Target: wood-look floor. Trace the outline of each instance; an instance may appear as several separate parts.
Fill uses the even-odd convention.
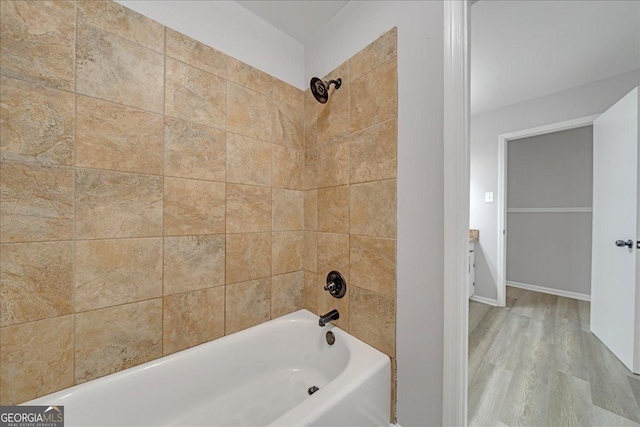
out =
[[[589,330],[590,303],[582,301],[507,287],[507,307],[500,308],[470,301],[469,314],[469,426],[640,426],[640,377],[632,374]]]

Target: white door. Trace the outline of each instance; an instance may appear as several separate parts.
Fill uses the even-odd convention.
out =
[[[593,205],[592,272],[591,303],[591,330],[632,372],[640,372],[640,364],[638,312],[638,281],[637,242],[640,238],[638,234],[638,89],[637,87],[594,121]],[[630,243],[630,247],[623,244]]]

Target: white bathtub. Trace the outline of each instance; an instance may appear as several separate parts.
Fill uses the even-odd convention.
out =
[[[329,426],[390,426],[390,362],[387,356],[332,325],[318,327],[318,317],[304,309],[288,315],[196,347],[135,367],[27,402],[24,405],[64,405],[66,426]],[[335,344],[330,346],[324,337],[328,330],[335,334]],[[309,396],[308,389],[314,385],[320,390]]]

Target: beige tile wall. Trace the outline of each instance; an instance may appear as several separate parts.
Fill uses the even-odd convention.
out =
[[[341,313],[336,325],[392,357],[392,396],[391,403],[392,423],[395,419],[396,231],[397,115],[397,64],[396,57],[397,33],[395,27],[330,73],[324,80],[342,77],[343,85],[338,91],[332,89],[328,104],[318,104],[308,90],[304,94],[305,111],[304,116],[305,157],[304,184],[304,219],[305,237],[303,258],[305,307],[321,315],[335,308]],[[342,299],[334,299],[324,289],[327,273],[337,269],[347,278],[349,293]]]
[[[112,2],[94,1],[0,1],[1,146],[0,156],[0,404],[18,403],[114,372],[208,341],[302,308],[307,297],[303,264],[315,273],[315,260],[303,258],[305,251],[305,201],[311,197],[304,193],[304,93],[258,70]]]

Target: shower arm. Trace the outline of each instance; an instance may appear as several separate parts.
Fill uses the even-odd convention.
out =
[[[338,80],[331,80],[327,82],[325,82],[327,89],[327,90],[329,89],[331,84],[334,84],[336,90],[340,88],[342,83],[342,79],[340,78],[336,79]]]

